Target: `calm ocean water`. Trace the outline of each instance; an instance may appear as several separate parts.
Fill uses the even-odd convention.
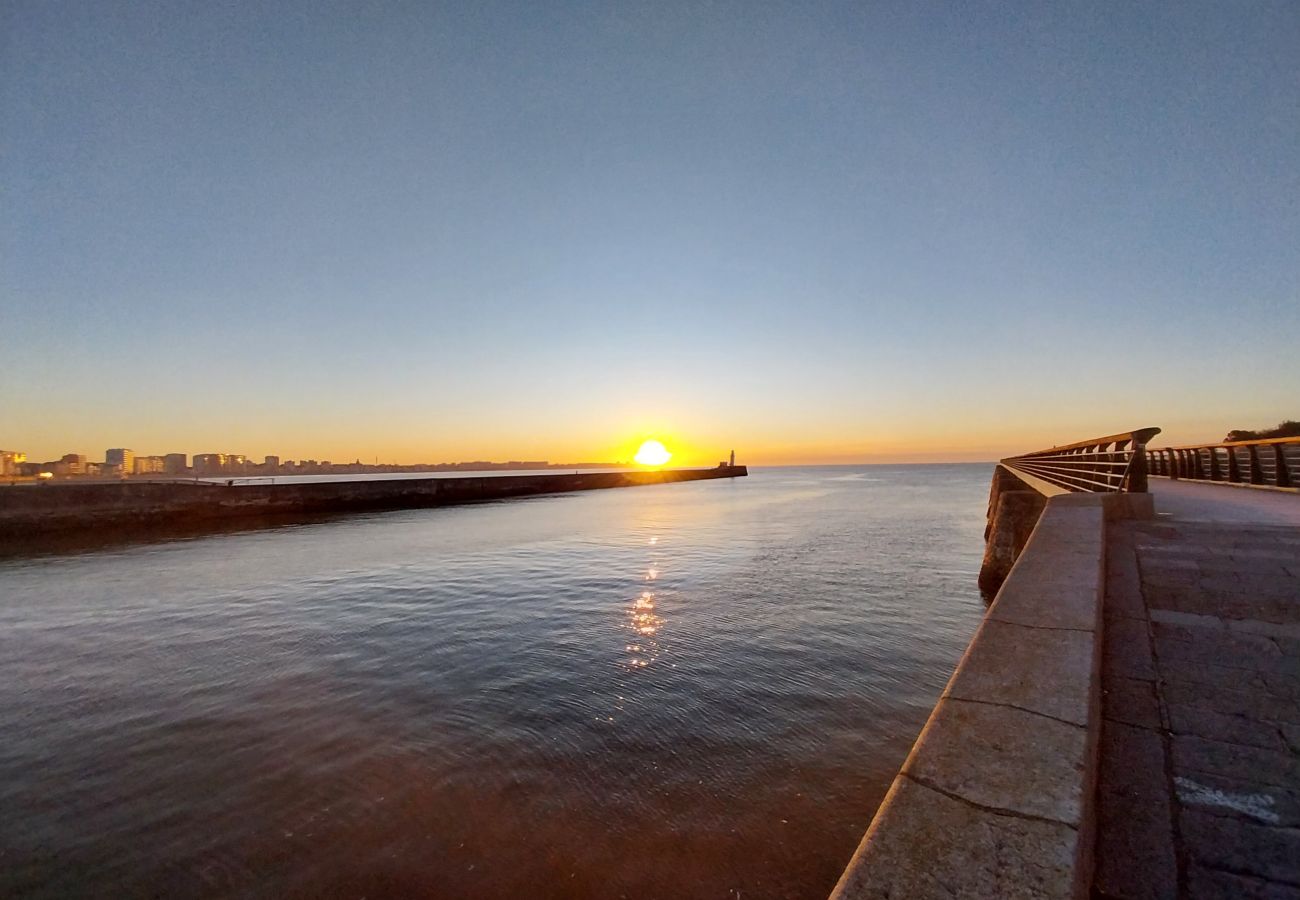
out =
[[[393,512],[66,555],[0,560],[0,896],[824,898],[842,869],[984,611],[976,585],[990,465],[755,469],[747,479],[610,490],[447,509]]]

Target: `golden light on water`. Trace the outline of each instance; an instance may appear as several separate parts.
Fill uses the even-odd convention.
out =
[[[656,611],[656,597],[653,591],[643,591],[633,602],[628,612],[628,621],[626,626],[637,636],[624,646],[627,653],[635,655],[626,662],[630,668],[645,668],[658,655],[659,649],[655,637],[663,621]]]
[[[634,461],[639,465],[655,467],[664,465],[671,459],[672,455],[659,440],[647,440],[641,444],[634,457]]]

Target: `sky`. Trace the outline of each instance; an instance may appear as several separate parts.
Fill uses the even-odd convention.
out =
[[[474,459],[624,460],[644,438],[660,438],[683,464],[712,464],[734,448],[739,461],[759,464],[982,460],[1156,424],[1159,445],[1221,439],[1228,429],[1268,427],[1300,410],[1300,4],[1242,2],[470,3],[75,3],[14,0],[0,6],[0,446],[39,460],[126,446],[139,453],[212,452],[390,463]]]

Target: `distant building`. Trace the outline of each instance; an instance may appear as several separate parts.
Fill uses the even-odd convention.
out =
[[[73,454],[65,454],[60,461],[63,467],[62,474],[73,475],[86,475],[87,457],[83,454]]]
[[[279,456],[269,455],[265,457],[263,465],[267,468],[278,468],[280,465],[280,460]]]
[[[116,467],[117,472],[124,475],[132,472],[134,468],[134,461],[135,455],[133,450],[123,448],[107,449],[105,457],[105,466]]]
[[[188,468],[188,458],[186,453],[168,453],[163,458],[163,471],[168,474],[184,474]]]
[[[19,466],[26,462],[26,453],[15,451],[0,450],[0,476],[7,475],[19,475]]]
[[[141,456],[135,458],[132,471],[134,475],[141,475],[160,474],[164,472],[164,457],[160,456]]]
[[[195,454],[193,458],[193,469],[196,474],[205,475],[223,474],[226,470],[227,464],[227,455],[218,453],[206,453],[204,454]]]

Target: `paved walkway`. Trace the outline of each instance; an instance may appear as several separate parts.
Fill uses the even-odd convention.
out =
[[[1111,898],[1300,898],[1300,496],[1152,479],[1158,519],[1110,529],[1103,659],[1103,720],[1094,896]]]

